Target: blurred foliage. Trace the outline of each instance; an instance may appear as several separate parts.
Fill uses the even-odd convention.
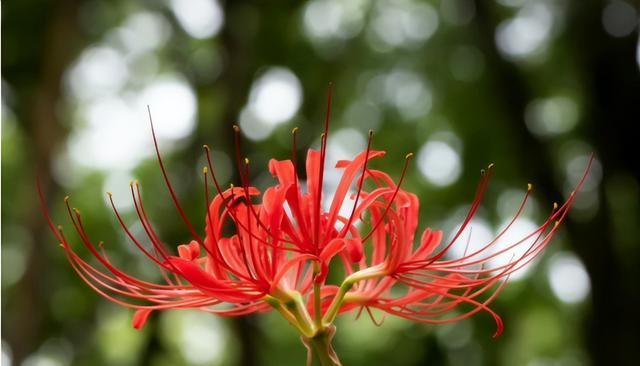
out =
[[[158,276],[127,242],[103,196],[110,189],[131,224],[136,220],[127,205],[128,179],[139,179],[151,218],[167,243],[181,244],[190,236],[172,206],[152,152],[144,105],[150,104],[160,131],[160,143],[174,184],[188,215],[202,230],[204,205],[200,170],[203,164],[201,144],[211,144],[219,174],[227,184],[234,180],[231,125],[239,122],[245,133],[242,149],[252,162],[252,181],[260,188],[273,182],[266,169],[268,159],[290,157],[290,128],[300,126],[298,155],[318,143],[324,114],[327,83],[334,82],[332,132],[334,157],[348,158],[364,146],[367,129],[375,130],[374,147],[388,152],[375,166],[399,176],[406,152],[417,152],[404,186],[422,197],[421,225],[452,231],[473,194],[480,170],[492,161],[498,168],[475,227],[493,232],[513,213],[513,197],[520,197],[530,180],[537,190],[527,218],[539,223],[553,203],[568,195],[590,152],[598,156],[591,177],[560,235],[527,275],[509,285],[493,307],[505,320],[505,334],[493,340],[494,323],[483,313],[454,325],[426,326],[388,317],[378,328],[365,316],[346,315],[339,319],[336,347],[346,365],[538,365],[633,364],[638,359],[640,198],[637,124],[640,87],[637,5],[628,0],[397,0],[223,1],[25,0],[2,3],[2,361],[8,365],[300,365],[306,353],[293,329],[275,314],[228,320],[193,311],[170,311],[155,315],[142,332],[130,327],[130,312],[100,298],[76,277],[48,230],[37,205],[34,183],[38,176],[56,222],[66,223],[62,199],[67,193],[83,213],[91,238],[104,241],[112,260],[132,272],[153,280]]]

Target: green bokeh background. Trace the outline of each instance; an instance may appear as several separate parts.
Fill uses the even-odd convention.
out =
[[[494,231],[504,220],[505,192],[524,192],[527,182],[535,184],[535,200],[527,217],[539,223],[554,201],[564,201],[591,151],[598,156],[588,185],[559,234],[525,278],[511,283],[493,306],[506,322],[504,335],[492,340],[495,324],[486,313],[447,326],[427,326],[389,317],[378,328],[365,316],[346,315],[339,319],[335,347],[346,365],[635,365],[640,358],[640,286],[640,185],[637,123],[640,103],[640,55],[638,39],[638,4],[630,0],[422,0],[203,1],[219,5],[221,25],[203,36],[188,28],[175,1],[24,0],[2,2],[2,361],[8,365],[302,365],[306,354],[296,334],[276,313],[229,320],[194,311],[167,311],[153,316],[145,329],[137,332],[129,326],[132,313],[99,297],[76,277],[46,226],[35,199],[35,176],[41,180],[54,220],[67,225],[61,200],[67,193],[83,214],[91,237],[104,241],[112,258],[130,271],[152,278],[151,264],[129,247],[105,202],[104,191],[127,192],[127,179],[108,179],[125,175],[140,180],[154,223],[167,243],[183,244],[190,236],[172,206],[155,160],[150,155],[105,166],[91,163],[91,156],[127,156],[126,143],[95,139],[86,154],[74,147],[79,136],[97,123],[108,125],[121,116],[108,109],[90,117],[91,107],[107,98],[129,100],[169,74],[195,96],[195,124],[190,132],[171,138],[171,122],[161,144],[171,176],[189,217],[202,229],[204,223],[201,179],[202,143],[211,145],[228,183],[236,178],[230,162],[233,123],[244,123],[240,112],[251,104],[251,89],[277,66],[294,74],[302,90],[300,108],[263,139],[244,138],[243,149],[252,162],[252,179],[259,188],[272,182],[265,167],[269,158],[288,158],[290,129],[299,126],[301,151],[316,144],[322,129],[327,82],[334,82],[332,132],[348,153],[360,145],[369,128],[375,129],[374,147],[389,153],[374,165],[398,178],[405,153],[416,152],[418,158],[411,164],[404,187],[421,196],[421,229],[429,226],[451,231],[461,209],[471,201],[480,170],[492,161],[497,168],[479,217]],[[551,287],[554,258],[568,258],[588,273],[590,291],[576,302],[565,302]],[[104,84],[94,84],[76,70],[95,48],[108,49],[129,73],[113,90],[100,89],[119,76],[107,67]],[[459,175],[442,185],[423,173],[426,143],[445,143],[459,160],[442,160],[459,167]],[[147,126],[144,103],[159,111],[172,109],[145,101],[128,106],[135,114],[130,131],[122,130],[123,141]],[[157,28],[127,38],[128,25],[141,14]],[[150,152],[148,133],[138,145]],[[126,203],[126,194],[116,194],[118,204]],[[73,88],[74,81],[90,89]]]

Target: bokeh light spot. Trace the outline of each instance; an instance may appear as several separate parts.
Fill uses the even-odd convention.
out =
[[[250,98],[250,107],[255,113],[257,117],[268,124],[275,125],[282,123],[292,118],[299,108],[302,100],[302,87],[297,77],[289,69],[278,67],[274,67],[265,72],[254,84],[251,89]]]
[[[637,9],[625,1],[619,0],[614,0],[609,2],[605,8],[602,15],[602,22],[606,32],[615,37],[624,37],[631,34],[638,25],[639,22]]]
[[[439,22],[438,12],[428,3],[419,3],[412,1],[405,0],[403,1],[381,1],[376,4],[375,8],[374,15],[369,25],[369,35],[368,39],[371,46],[374,50],[384,52],[390,51],[394,48],[398,47],[407,48],[416,48],[431,38],[438,28]]]
[[[553,18],[552,11],[546,3],[540,2],[532,2],[531,4],[527,3],[517,14],[514,18],[502,22],[497,28],[495,37],[498,48],[504,55],[510,58],[520,58],[529,56],[542,48],[548,40],[553,26]]]
[[[581,260],[574,255],[568,252],[561,252],[554,255],[550,260],[547,276],[551,289],[557,298],[566,303],[572,304],[582,302],[590,294],[591,285],[589,276]]]
[[[462,171],[462,162],[459,154],[452,146],[445,142],[441,141],[429,141],[421,148],[418,154],[417,161],[418,167],[423,176],[433,185],[442,187],[450,185],[457,181]]]
[[[84,100],[101,97],[118,92],[123,88],[129,75],[128,67],[121,53],[114,49],[109,47],[94,47],[86,50],[82,53],[79,59],[70,70],[68,79],[71,92],[75,98]]]
[[[183,29],[192,37],[200,39],[209,38],[217,34],[221,28],[224,20],[224,15],[217,0],[171,0],[170,5],[171,9],[175,15]]]
[[[579,112],[578,107],[575,101],[571,98],[564,96],[556,96],[550,98],[533,100],[527,107],[525,114],[525,121],[530,131],[539,136],[552,136],[571,131],[578,124]]]
[[[496,268],[496,273],[500,272],[504,270],[503,266],[509,265],[515,259],[522,258],[535,242],[538,237],[535,232],[538,228],[535,222],[527,218],[523,217],[514,222],[508,230],[500,237],[496,241],[492,246],[492,253],[497,255],[489,260],[490,268]],[[526,265],[518,269],[510,275],[509,280],[516,281],[525,278],[535,266],[537,259],[534,259]],[[497,233],[501,233],[511,220],[507,219],[498,228]]]

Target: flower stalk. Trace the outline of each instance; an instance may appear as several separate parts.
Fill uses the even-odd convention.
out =
[[[332,345],[332,341],[336,331],[336,327],[334,325],[330,325],[319,331],[312,337],[302,337],[302,341],[308,351],[307,360],[307,366],[311,366],[315,364],[318,364],[322,366],[342,366],[342,364]]]

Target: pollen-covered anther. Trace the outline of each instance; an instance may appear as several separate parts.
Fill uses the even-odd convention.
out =
[[[532,191],[533,189],[533,185],[530,183],[527,184],[527,189],[528,191]]]

